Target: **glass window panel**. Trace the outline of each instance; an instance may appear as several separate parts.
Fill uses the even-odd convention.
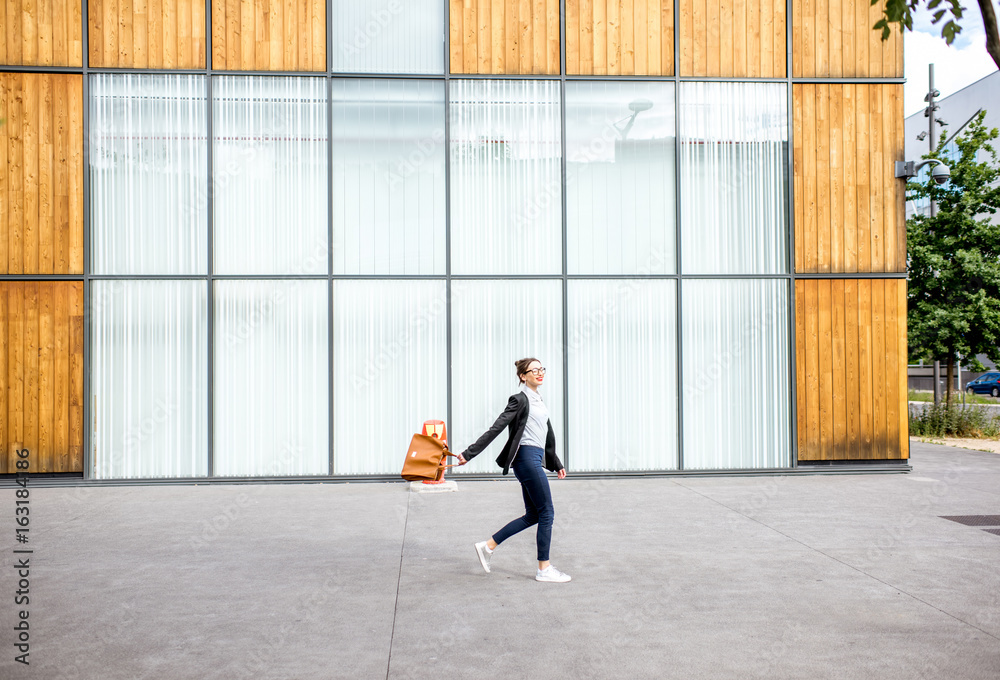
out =
[[[327,150],[328,139],[326,78],[311,77],[276,77],[224,76],[213,80],[214,192],[214,267],[217,274],[327,274],[328,163]]]
[[[447,420],[446,286],[442,280],[416,281],[338,280],[333,283],[334,345],[334,474],[398,474],[402,465],[401,455],[415,432],[420,432],[423,422],[430,419]]]
[[[89,143],[91,258],[92,273],[121,275],[200,274],[207,272],[207,143],[206,90],[204,76],[187,75],[94,74],[90,76],[90,122]]]
[[[682,242],[682,267],[686,274],[705,274],[782,273],[786,271],[788,168],[786,151],[788,134],[786,85],[779,83],[686,82],[680,85],[680,143]]]
[[[568,282],[568,335],[570,434],[573,470],[653,470],[676,469],[678,463],[676,349],[676,283],[672,280],[632,280],[572,280]]]
[[[333,83],[333,190],[334,272],[340,274],[413,275],[445,274],[445,140],[444,83],[439,81],[366,80],[336,79]]]
[[[252,281],[220,280],[215,282],[214,385],[214,475],[219,476],[277,476],[329,474],[328,298],[326,281],[294,280],[264,280]]]
[[[788,322],[788,284],[787,280],[747,279],[708,280],[683,280],[683,337],[684,469],[784,468],[790,466],[790,408]]]
[[[559,85],[558,81],[490,80],[452,80],[450,94],[451,222],[452,273],[459,274],[549,274],[561,273],[561,149]]]
[[[207,475],[207,332],[206,285],[205,281],[93,280],[90,301],[91,380],[93,475],[98,479],[198,477]]]
[[[444,74],[444,3],[440,0],[332,0],[332,54],[334,71],[349,73],[420,73]]]
[[[675,267],[675,108],[673,83],[631,82],[567,82],[566,87],[566,173],[568,239],[567,243],[568,271],[572,274],[653,274],[674,273]]]
[[[521,389],[514,364],[520,358],[537,357],[548,370],[539,392],[549,409],[557,444],[557,452],[564,461],[562,366],[562,323],[561,282],[550,280],[454,280],[452,284],[452,399],[453,423],[448,423],[452,451],[459,453],[486,431],[503,411],[510,396]],[[498,472],[495,460],[507,439],[506,428],[487,449],[466,466],[451,469],[455,472]]]

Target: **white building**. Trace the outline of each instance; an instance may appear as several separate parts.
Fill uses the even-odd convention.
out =
[[[938,101],[937,119],[944,122],[949,142],[961,133],[967,125],[980,110],[986,110],[985,126],[1000,129],[1000,71],[997,71]],[[929,151],[928,128],[928,119],[924,110],[905,118],[905,154],[907,160],[917,160]],[[929,202],[925,199],[906,201],[906,214],[907,218],[916,213],[928,214]],[[942,127],[937,125],[935,136],[939,136]],[[1000,152],[1000,144],[994,144],[994,149]],[[996,215],[993,220],[1000,221],[1000,215]],[[980,151],[980,160],[984,160],[984,154]]]

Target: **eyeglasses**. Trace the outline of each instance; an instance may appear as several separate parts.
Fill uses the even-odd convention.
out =
[[[536,376],[543,375],[546,373],[546,368],[542,367],[544,368],[529,369],[524,372],[527,373],[531,373]]]

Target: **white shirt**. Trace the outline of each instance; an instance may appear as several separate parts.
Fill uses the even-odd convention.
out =
[[[521,391],[527,395],[529,402],[529,413],[519,446],[535,446],[544,450],[548,429],[549,412],[540,395],[534,390],[523,383]]]

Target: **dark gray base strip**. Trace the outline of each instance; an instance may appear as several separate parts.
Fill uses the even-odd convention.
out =
[[[331,484],[356,483],[392,483],[409,484],[396,475],[272,477],[234,478],[133,479],[85,480],[79,474],[52,476],[29,475],[29,486],[34,488],[135,486],[180,485],[259,484],[287,483],[292,484],[312,483]],[[831,465],[801,465],[795,468],[732,470],[689,470],[597,472],[570,472],[568,479],[606,479],[648,477],[652,478],[673,477],[726,477],[843,474],[871,474],[904,473],[912,471],[912,466],[906,463],[875,463],[858,465],[853,464]],[[472,473],[460,475],[453,475],[448,478],[455,481],[491,481],[514,480],[513,475],[504,476],[498,473]],[[0,480],[0,489],[16,487],[15,475],[4,475]]]

